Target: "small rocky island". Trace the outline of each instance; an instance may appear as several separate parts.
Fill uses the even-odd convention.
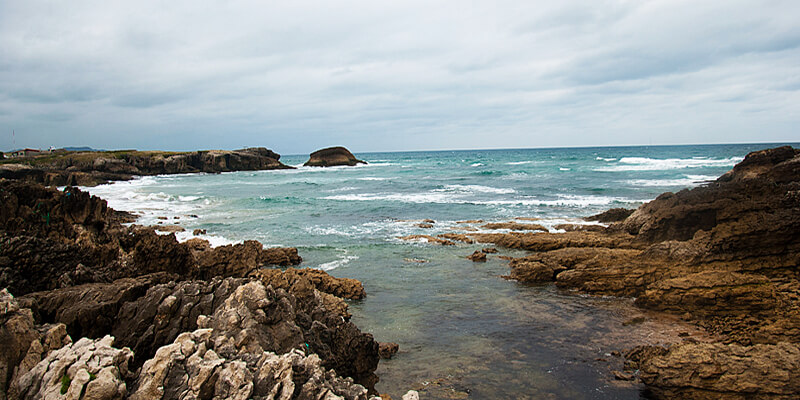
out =
[[[358,164],[367,164],[366,162],[358,159],[347,149],[344,147],[339,146],[322,149],[311,153],[309,160],[303,165],[306,166],[322,167],[341,166],[354,166]]]

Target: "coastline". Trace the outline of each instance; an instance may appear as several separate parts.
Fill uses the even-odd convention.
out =
[[[765,361],[796,363],[793,352],[797,342],[791,334],[791,328],[784,328],[784,338],[790,339],[781,341],[772,339],[772,343],[761,344],[753,340],[752,334],[748,333],[747,326],[737,326],[736,318],[740,318],[742,313],[767,310],[775,304],[755,301],[766,298],[786,301],[781,294],[783,289],[775,287],[774,279],[787,279],[779,274],[769,277],[766,281],[760,278],[742,277],[734,274],[741,274],[741,264],[737,270],[720,260],[702,261],[726,270],[714,276],[703,275],[705,271],[697,271],[699,265],[676,265],[674,259],[696,254],[686,245],[676,245],[672,243],[676,241],[682,243],[689,239],[689,244],[695,244],[687,234],[682,233],[677,236],[665,236],[666,240],[657,240],[659,229],[653,229],[642,232],[637,231],[636,237],[630,234],[632,221],[627,228],[624,221],[620,227],[613,224],[605,232],[583,232],[579,230],[571,232],[551,234],[533,233],[501,233],[488,235],[465,232],[456,232],[461,235],[442,239],[448,240],[467,237],[486,243],[493,243],[499,247],[519,248],[537,252],[527,257],[519,257],[511,261],[511,277],[521,281],[538,282],[552,281],[561,274],[566,273],[562,279],[556,279],[556,285],[567,288],[575,288],[587,293],[620,296],[639,296],[638,305],[646,309],[665,304],[673,306],[662,310],[679,315],[689,314],[687,320],[707,327],[711,331],[722,335],[721,344],[695,343],[686,343],[666,352],[650,347],[638,349],[628,354],[629,368],[632,372],[638,369],[640,373],[620,372],[623,379],[640,377],[657,396],[668,397],[677,393],[684,395],[709,395],[721,390],[712,383],[704,382],[665,382],[658,379],[665,374],[665,365],[681,365],[682,371],[698,367],[681,358],[675,359],[675,352],[710,352],[713,361],[703,361],[707,364],[722,369],[726,366],[717,362],[718,359],[730,363],[730,355],[743,351],[766,355],[756,360]],[[627,277],[632,274],[638,279],[642,279],[641,263],[629,263],[629,267],[608,271],[608,267],[628,258],[644,254],[663,264],[673,266],[679,274],[690,273],[707,279],[696,281],[675,281],[659,272],[648,270],[647,273],[662,276],[669,285],[653,286],[649,295],[647,289],[656,282],[636,283],[636,280],[631,281]],[[709,325],[707,319],[701,318],[709,300],[700,296],[693,309],[684,307],[681,302],[686,294],[674,290],[698,287],[703,288],[707,287],[712,282],[710,292],[713,298],[739,298],[744,296],[744,303],[725,304],[721,309],[711,309],[712,314],[721,314],[722,308],[732,308],[731,314],[725,314],[726,322],[729,326]],[[204,275],[208,279],[216,275],[237,277],[250,274],[249,269],[247,273],[225,270],[232,264],[240,264],[241,260],[252,259],[259,260],[260,255],[254,256],[247,251],[242,250],[239,260],[229,254],[223,255],[223,251],[215,250],[216,255],[210,258],[226,260],[222,266],[212,263],[215,272]],[[764,396],[791,396],[795,391],[790,382],[783,382],[785,392],[778,391],[777,386],[767,388],[773,392],[765,392]],[[746,292],[732,294],[725,292],[729,287],[753,287],[758,295],[754,297]],[[639,208],[644,209],[650,207],[657,215],[660,211],[658,206],[671,198],[667,196],[650,203],[655,205]],[[700,188],[692,191],[704,192],[713,197],[719,194],[710,189]],[[748,345],[747,340],[763,347],[747,347],[743,350],[735,346]],[[731,283],[726,287],[717,287],[712,283],[717,280]],[[776,325],[790,323],[792,318],[773,321]],[[744,176],[750,173],[746,171],[731,177],[731,181],[737,181],[739,176]],[[734,357],[739,366],[752,361]],[[97,219],[84,220],[82,225],[91,226]],[[633,217],[628,217],[631,221],[641,220],[643,212]],[[236,246],[224,247],[234,253],[240,252]],[[533,221],[517,220],[515,224],[533,224]],[[709,226],[701,225],[694,232],[711,229]],[[763,167],[768,164],[749,163],[742,164]],[[742,392],[753,394],[752,388],[748,387]],[[651,222],[636,224],[636,226],[653,225]],[[620,287],[609,283],[623,281]],[[342,303],[327,306],[338,309]],[[571,264],[572,268],[554,267]],[[779,342],[791,343],[788,348]],[[691,194],[678,195],[692,198]],[[759,262],[757,257],[749,263]],[[168,248],[173,245],[158,244]],[[273,281],[261,281],[263,285]],[[317,287],[319,293],[327,293]],[[796,180],[797,174],[788,181]],[[297,298],[297,293],[288,292]],[[152,239],[160,243],[163,239]],[[256,250],[258,245],[249,246]],[[103,208],[98,205],[89,208]],[[763,179],[759,174],[755,179]],[[89,214],[98,214],[97,210]],[[725,186],[724,182],[717,186]],[[669,227],[661,228],[669,231]],[[281,277],[281,282],[287,281]],[[729,332],[724,329],[734,329]],[[789,298],[789,302],[796,301]],[[778,204],[777,207],[786,207]],[[153,263],[149,260],[145,263]],[[784,158],[781,162],[788,160]]]

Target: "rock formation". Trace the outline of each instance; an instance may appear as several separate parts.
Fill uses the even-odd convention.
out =
[[[202,172],[215,173],[221,172],[281,169],[293,168],[279,162],[280,156],[267,148],[259,147],[231,151],[225,150],[214,150],[190,152],[162,152],[129,150],[100,152],[62,151],[30,159],[20,159],[15,162],[30,163],[34,165],[8,163],[0,165],[0,178],[23,180],[57,186],[92,186],[118,180],[128,180],[137,175],[177,174]]]
[[[367,162],[356,159],[352,153],[344,147],[338,146],[318,150],[310,154],[310,159],[303,165],[306,166],[327,167],[334,166],[354,166],[360,163],[365,164]]]

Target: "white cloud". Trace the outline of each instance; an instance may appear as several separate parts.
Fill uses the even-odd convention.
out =
[[[17,146],[86,145],[103,148],[231,148],[262,144],[283,153],[305,153],[326,145],[343,144],[356,151],[707,142],[798,141],[800,94],[800,3],[789,1],[645,1],[541,2],[322,2],[296,1],[289,4],[254,1],[203,2],[187,1],[122,3],[85,1],[53,2],[30,0],[0,4],[0,148],[11,149],[10,130],[17,131]]]

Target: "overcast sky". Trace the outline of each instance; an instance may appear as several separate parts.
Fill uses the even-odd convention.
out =
[[[265,146],[283,154],[300,154],[331,145],[345,145],[355,152],[436,149],[800,141],[800,1],[523,1],[216,1],[52,1],[24,0],[0,2],[0,148],[83,146],[108,149],[130,148],[182,150]]]

